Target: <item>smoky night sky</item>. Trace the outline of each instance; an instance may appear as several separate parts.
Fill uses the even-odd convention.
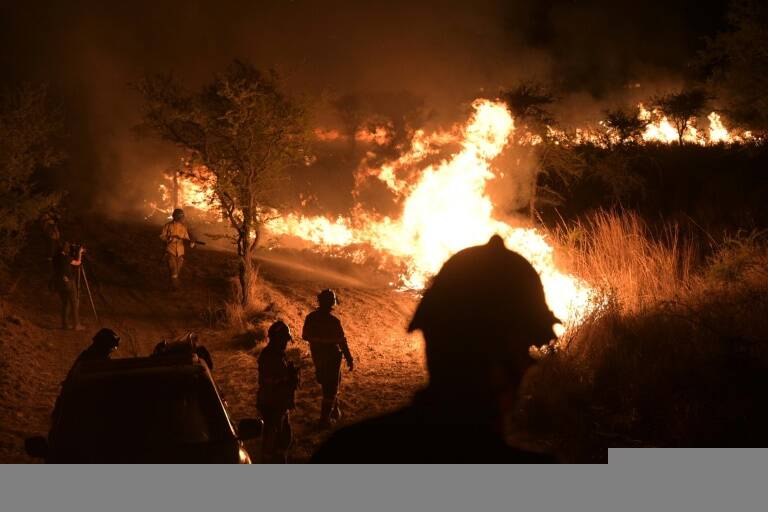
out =
[[[4,3],[0,11],[0,57],[4,86],[24,81],[47,82],[65,111],[69,160],[60,178],[100,185],[99,194],[88,194],[95,206],[117,190],[141,182],[142,172],[168,166],[167,148],[151,140],[138,137],[132,129],[139,120],[139,96],[129,87],[146,73],[173,71],[192,87],[203,83],[235,58],[278,70],[291,90],[319,100],[350,94],[406,93],[422,99],[438,121],[455,121],[461,108],[478,95],[494,96],[500,88],[521,79],[539,79],[555,84],[564,109],[578,105],[580,111],[599,111],[608,103],[635,94],[652,95],[655,87],[668,87],[683,83],[689,61],[704,47],[704,38],[724,29],[727,3],[654,0],[640,2],[568,1],[549,0],[448,2],[224,1],[176,1],[88,2],[84,1]],[[642,83],[642,91],[626,88],[629,83]],[[318,122],[330,122],[318,109]]]

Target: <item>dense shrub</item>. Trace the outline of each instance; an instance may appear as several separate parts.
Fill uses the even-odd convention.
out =
[[[636,215],[602,213],[560,235],[573,238],[569,252],[574,270],[605,285],[605,301],[549,355],[545,357],[526,379],[520,418],[526,429],[549,441],[568,460],[604,460],[607,447],[655,446],[666,447],[718,446],[764,446],[768,417],[768,274],[768,251],[760,234],[737,235],[716,246],[701,263],[693,266],[693,247],[676,235],[680,229],[668,225],[666,238],[656,239]]]

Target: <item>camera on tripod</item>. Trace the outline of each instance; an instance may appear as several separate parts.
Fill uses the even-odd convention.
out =
[[[69,256],[73,259],[80,259],[81,254],[85,252],[85,248],[83,244],[79,243],[70,243],[70,249]]]

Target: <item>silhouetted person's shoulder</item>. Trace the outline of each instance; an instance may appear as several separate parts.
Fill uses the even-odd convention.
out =
[[[340,324],[340,320],[331,312],[318,309],[307,314],[304,321],[313,322],[320,322],[329,323]]]
[[[312,458],[312,463],[488,463],[511,464],[547,464],[559,462],[553,456],[517,449],[506,444],[502,438],[489,431],[485,425],[460,422],[446,418],[429,417],[430,412],[414,406],[409,406],[393,413],[343,428],[333,434],[317,451]]]
[[[311,312],[306,316],[304,326],[302,330],[302,338],[310,341],[318,337],[323,338],[328,337],[335,338],[344,336],[344,332],[340,320],[329,311],[325,311],[319,309]]]

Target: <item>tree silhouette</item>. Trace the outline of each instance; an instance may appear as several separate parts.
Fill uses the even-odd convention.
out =
[[[288,169],[306,159],[307,115],[305,107],[280,91],[278,78],[274,72],[263,73],[251,65],[236,60],[226,72],[195,93],[187,93],[173,76],[163,75],[146,77],[137,87],[145,99],[144,119],[141,127],[189,151],[214,177],[209,182],[220,205],[222,214],[229,222],[235,233],[234,237],[240,262],[240,278],[243,306],[251,302],[254,271],[252,257],[259,240],[263,224],[274,216],[278,192],[286,183]]]
[[[63,153],[58,144],[58,140],[63,124],[57,109],[51,105],[46,86],[25,85],[18,89],[4,93],[0,98],[0,261],[8,261],[15,256],[24,244],[29,223],[37,219],[42,212],[57,203],[61,196],[42,189],[38,183],[37,174],[59,163],[63,158]]]
[[[698,59],[698,63],[707,79],[708,84],[725,106],[724,111],[732,121],[748,129],[764,132],[768,131],[768,97],[765,93],[768,88],[768,54],[765,50],[768,46],[768,3],[756,0],[737,0],[732,3],[729,15],[730,29],[714,38]]]
[[[683,145],[683,137],[685,132],[690,125],[690,121],[702,114],[705,110],[710,99],[709,95],[702,89],[690,89],[657,97],[652,100],[653,106],[659,109],[671,120],[675,127],[678,134],[679,145]]]
[[[636,143],[642,141],[642,134],[648,122],[639,118],[637,109],[632,110],[621,108],[605,111],[606,118],[605,125],[614,130],[618,137],[619,144]]]
[[[536,219],[538,204],[555,204],[562,200],[562,196],[543,182],[547,179],[561,181],[567,188],[585,169],[584,161],[580,154],[571,150],[568,138],[560,135],[551,129],[556,125],[556,121],[550,109],[556,100],[554,93],[541,83],[529,81],[524,81],[509,89],[500,91],[500,97],[506,104],[514,118],[516,131],[522,131],[526,134],[517,140],[521,143],[520,149],[526,153],[526,161],[533,162],[534,167],[531,176],[530,184],[531,188],[528,209],[532,221]]]
[[[500,98],[506,103],[516,122],[517,128],[524,126],[533,134],[543,137],[547,134],[547,127],[554,125],[556,121],[549,109],[555,101],[555,95],[543,85],[537,82],[527,81],[518,84],[513,88],[501,91]]]

